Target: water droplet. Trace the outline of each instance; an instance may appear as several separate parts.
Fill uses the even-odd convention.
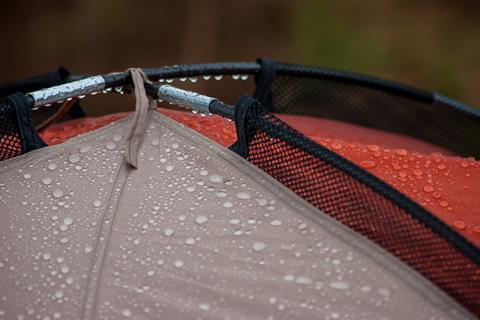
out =
[[[269,202],[265,199],[258,199],[257,202],[259,205],[260,206],[264,206]]]
[[[131,315],[131,311],[128,309],[123,309],[122,311],[122,315],[126,317],[130,317]]]
[[[195,239],[193,238],[187,238],[185,241],[186,244],[191,245],[195,244]]]
[[[454,227],[460,230],[465,230],[466,228],[466,224],[465,222],[461,220],[456,220],[458,221],[454,221],[453,226],[454,224]]]
[[[210,80],[211,79],[211,75],[204,75],[203,78],[205,80]]]
[[[376,152],[380,150],[380,147],[377,145],[369,145],[368,144],[367,149],[373,152]]]
[[[70,285],[74,283],[74,281],[73,277],[69,276],[66,278],[66,283]]]
[[[428,185],[423,187],[424,192],[425,192],[429,193],[434,191],[434,188],[432,186]]]
[[[248,75],[244,74],[240,76],[240,79],[243,80],[247,80],[248,79]]]
[[[158,146],[160,142],[160,139],[158,138],[154,138],[153,140],[152,138],[151,144],[154,146]]]
[[[365,292],[371,292],[372,288],[370,286],[366,285],[364,287],[363,285],[360,289],[360,291]]]
[[[60,239],[60,243],[65,244],[69,242],[69,239],[66,237]]]
[[[92,146],[90,145],[82,145],[80,148],[79,152],[81,153],[85,153],[91,150]]]
[[[471,164],[467,161],[460,161],[459,163],[462,168],[468,168],[470,165]]]
[[[220,80],[224,77],[221,75],[215,75],[214,78],[216,80]]]
[[[271,304],[275,304],[277,302],[277,298],[275,297],[270,297],[269,300],[270,305]]]
[[[389,289],[383,288],[379,288],[377,292],[381,295],[386,297],[391,295],[391,293]]]
[[[237,198],[244,200],[247,200],[251,198],[250,194],[249,194],[246,192],[238,192],[237,194]]]
[[[282,225],[282,221],[277,219],[274,220],[270,222],[272,223],[269,223],[273,226],[280,226]]]
[[[210,182],[215,183],[222,183],[223,181],[223,177],[219,175],[214,175],[216,174],[209,176],[209,178],[208,178]]]
[[[216,196],[219,198],[224,198],[228,195],[224,192],[220,191],[216,193]]]
[[[76,153],[77,154],[74,154],[70,155],[69,160],[69,162],[74,163],[74,164],[79,162],[81,160],[81,156],[80,155]]]
[[[233,225],[237,225],[240,224],[240,220],[238,219],[232,219],[228,222]]]
[[[422,170],[418,169],[414,169],[412,172],[414,175],[418,177],[423,175],[423,174]]]
[[[117,142],[121,141],[122,137],[122,135],[116,134],[113,136],[113,141],[116,142]]]
[[[376,163],[373,161],[369,160],[365,160],[360,162],[360,166],[367,169],[376,167]]]
[[[295,283],[300,284],[311,284],[312,282],[312,280],[310,278],[302,276],[300,276],[295,279]]]
[[[51,258],[51,254],[47,252],[45,252],[44,254],[43,252],[42,258],[45,260],[49,260]]]
[[[335,150],[341,150],[343,146],[341,146],[343,145],[337,142],[336,142],[331,144],[331,148]]]
[[[444,164],[440,164],[436,167],[440,170],[444,170],[446,167],[446,165]]]
[[[173,235],[174,231],[173,229],[169,228],[165,229],[164,232],[165,236],[169,236]]]
[[[50,171],[53,171],[57,169],[57,164],[52,162],[53,163],[49,163],[48,168]]]
[[[55,293],[55,297],[57,298],[61,298],[65,295],[64,294],[62,290],[57,290]]]
[[[195,218],[195,222],[198,224],[202,224],[207,222],[208,221],[208,217],[204,215],[200,215]]]
[[[181,260],[176,260],[174,263],[175,267],[180,268],[182,268],[184,266],[184,262]]]
[[[64,266],[61,268],[61,272],[64,274],[67,274],[70,270],[68,266]]]
[[[350,285],[348,283],[340,281],[333,281],[335,282],[331,282],[329,285],[330,288],[340,290],[346,290],[350,289]]]
[[[266,247],[265,243],[261,242],[255,242],[253,245],[253,250],[258,252],[264,250]]]
[[[88,247],[85,247],[84,251],[85,253],[89,253],[92,252],[93,248],[90,246],[86,246]]]
[[[408,154],[407,150],[403,149],[397,149],[395,152],[396,154],[402,156],[406,156]]]
[[[240,79],[240,75],[238,74],[234,74],[230,77],[232,77],[232,79],[236,80]]]
[[[437,199],[440,199],[442,197],[441,193],[440,193],[436,191],[435,190],[432,194],[432,198],[433,197]]]
[[[26,179],[30,179],[31,178],[31,174],[26,173],[25,175],[24,173],[24,178]]]
[[[170,172],[174,170],[175,166],[173,165],[167,165],[165,168],[166,171]]]
[[[63,223],[67,226],[71,225],[72,223],[73,225],[73,218],[71,217],[65,217],[63,221]]]
[[[110,142],[107,142],[106,147],[107,150],[112,150],[116,148],[116,143],[112,141],[108,141]]]
[[[473,229],[472,229],[474,233],[479,234],[480,234],[480,225],[475,226]]]
[[[54,189],[52,193],[53,197],[58,198],[64,197],[63,196],[63,191],[60,189]]]
[[[46,185],[48,185],[52,183],[52,179],[49,177],[45,177],[42,179],[42,183]]]
[[[96,207],[100,207],[102,204],[103,203],[99,200],[95,200],[93,203],[93,206]]]
[[[206,311],[210,310],[210,305],[205,303],[201,303],[198,305],[199,309]]]
[[[229,201],[225,201],[223,204],[223,207],[228,208],[229,208],[233,207],[233,203]]]
[[[289,275],[284,276],[284,280],[288,281],[292,281],[296,279],[295,278],[294,276],[289,274]]]
[[[308,225],[306,224],[308,223],[302,223],[298,225],[298,229],[301,230],[302,230],[306,229]]]

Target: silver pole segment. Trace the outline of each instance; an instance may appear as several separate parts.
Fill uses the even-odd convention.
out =
[[[211,102],[217,99],[194,92],[181,89],[167,85],[161,85],[158,90],[158,98],[163,99],[169,102],[176,104],[182,105],[191,110],[195,112],[199,112],[203,114],[207,114],[210,113],[209,106]]]
[[[42,106],[54,103],[78,96],[90,94],[103,90],[105,87],[105,79],[101,76],[94,76],[88,78],[44,89],[28,93],[34,100],[34,104],[33,108],[35,109]]]

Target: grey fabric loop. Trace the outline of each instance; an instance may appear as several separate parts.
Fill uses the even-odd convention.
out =
[[[145,91],[144,82],[151,83],[140,68],[130,68],[128,70],[131,74],[135,90],[134,92],[136,100],[136,105],[131,128],[126,140],[126,146],[125,159],[132,167],[137,168],[138,166],[138,151],[140,146],[148,124],[148,109],[154,109],[156,105],[155,101],[148,98]]]

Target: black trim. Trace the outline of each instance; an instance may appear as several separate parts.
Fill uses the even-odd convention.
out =
[[[263,59],[261,58],[256,61],[261,65],[261,69],[256,73],[255,78],[255,88],[253,96],[255,99],[259,100],[266,109],[271,112],[275,112],[275,107],[273,101],[272,84],[275,78],[276,70],[276,63],[268,59]]]

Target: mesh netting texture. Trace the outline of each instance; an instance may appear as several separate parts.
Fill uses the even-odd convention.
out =
[[[254,107],[247,114],[247,124],[254,134],[249,144],[248,160],[269,174],[305,200],[342,223],[372,240],[421,273],[476,315],[480,315],[480,267],[448,240],[451,230],[441,235],[412,216],[408,201],[397,192],[352,164],[303,136],[274,116]],[[395,202],[378,192],[382,190],[387,193],[391,191],[391,196],[400,198]],[[377,190],[360,181],[371,180],[371,184],[378,184]],[[406,200],[405,208],[400,207],[397,203]],[[358,168],[357,176],[351,174]]]
[[[22,154],[22,146],[19,129],[18,125],[16,112],[14,108],[11,104],[7,103],[0,103],[0,161],[6,160]]]
[[[444,147],[461,156],[473,156],[480,159],[480,110],[468,106],[443,96],[418,90],[397,84],[363,76],[357,76],[328,70],[281,64],[271,86],[274,104],[273,112],[280,113],[314,116],[348,122],[363,126],[370,127],[415,137]]]

